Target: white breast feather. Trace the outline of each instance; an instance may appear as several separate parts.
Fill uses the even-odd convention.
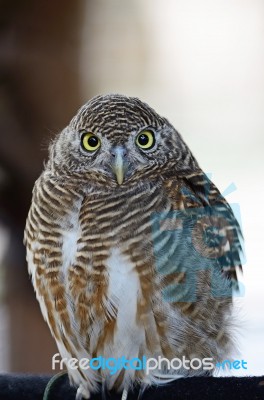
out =
[[[118,358],[124,356],[128,359],[139,356],[139,347],[145,340],[144,328],[137,325],[136,321],[137,307],[137,302],[141,292],[139,277],[135,269],[135,265],[128,259],[128,257],[122,254],[119,248],[116,247],[112,249],[111,254],[106,263],[108,271],[109,277],[108,296],[109,302],[113,304],[117,310],[117,318],[116,327],[113,344],[109,346],[105,349],[104,358],[113,357]],[[127,372],[125,380],[133,376],[135,371],[132,370]]]

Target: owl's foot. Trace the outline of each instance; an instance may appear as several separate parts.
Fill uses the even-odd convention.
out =
[[[138,395],[137,400],[141,400],[144,392],[146,388],[149,385],[142,383],[141,384]],[[122,393],[121,400],[127,400],[128,394],[128,390],[125,388]],[[106,400],[104,397],[103,400]]]
[[[90,398],[90,392],[81,385],[80,385],[77,391],[76,395],[75,400],[79,400],[88,399]]]
[[[127,400],[128,392],[129,391],[125,388],[122,393],[121,400]]]

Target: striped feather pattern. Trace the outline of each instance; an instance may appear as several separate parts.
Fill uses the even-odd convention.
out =
[[[50,157],[44,171],[35,185],[25,231],[28,266],[44,318],[47,322],[63,357],[143,357],[178,357],[195,358],[212,357],[219,361],[228,355],[232,347],[232,338],[230,334],[232,293],[228,291],[236,280],[236,270],[239,265],[241,233],[229,205],[200,169],[195,159],[178,133],[168,122],[140,100],[119,95],[97,96],[82,107],[66,129],[51,144]],[[120,371],[111,376],[106,370],[68,370],[71,381],[86,398],[99,388],[98,382],[104,381],[108,388],[127,389],[135,382],[159,383],[185,375],[203,374],[202,370],[181,370],[176,374],[166,370],[154,371],[147,377],[144,371]],[[119,186],[108,168],[111,158],[111,148],[122,145],[128,153],[128,165],[124,182]],[[99,135],[103,146],[96,154],[84,155],[80,148],[80,134],[84,130]],[[135,148],[134,139],[138,132],[150,127],[155,134],[157,145],[149,152],[142,152]],[[207,267],[190,274],[202,255]],[[231,295],[219,297],[213,296],[212,289],[218,291],[219,287]],[[224,212],[224,218],[216,218],[215,211]],[[208,239],[204,244],[205,233]]]

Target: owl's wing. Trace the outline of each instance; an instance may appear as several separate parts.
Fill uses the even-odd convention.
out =
[[[82,342],[86,338],[80,338],[79,329],[76,322],[76,315],[80,317],[81,323],[86,324],[88,319],[87,306],[83,298],[83,289],[87,284],[82,275],[82,269],[74,261],[76,253],[79,231],[79,211],[84,197],[78,191],[74,185],[73,178],[60,180],[43,174],[36,182],[33,192],[32,203],[28,216],[25,231],[24,242],[27,248],[27,257],[29,273],[32,277],[32,281],[44,318],[47,322],[60,350],[62,356],[69,358],[79,356],[84,346]],[[80,357],[90,357],[83,352]],[[78,369],[80,376],[82,371]]]
[[[228,292],[228,288],[225,281],[228,281],[231,288],[237,290],[238,286],[237,269],[242,270],[242,235],[240,227],[229,204],[210,180],[201,170],[190,173],[180,174],[175,177],[170,177],[164,180],[164,188],[171,202],[173,212],[171,216],[177,223],[177,229],[170,228],[169,235],[174,236],[175,248],[171,253],[170,267],[166,267],[168,271],[185,271],[192,268],[196,268],[196,272],[202,269],[209,269],[214,277],[212,285],[216,293],[221,294],[221,284],[224,288],[223,290]],[[221,283],[221,277],[225,278]],[[179,220],[181,229],[179,231]]]
[[[103,260],[109,256],[103,245],[97,246],[98,238],[94,216],[90,209],[88,200],[82,189],[87,183],[77,176],[65,176],[58,178],[44,172],[37,181],[34,187],[31,207],[28,216],[25,231],[24,242],[27,248],[27,254],[28,268],[42,313],[55,339],[62,358],[90,359],[103,342],[113,330],[116,313],[115,305],[106,300],[107,272],[103,265]],[[77,385],[84,379],[89,381],[89,386],[95,390],[99,377],[98,372],[92,369],[84,371],[79,367],[71,371],[70,375]]]

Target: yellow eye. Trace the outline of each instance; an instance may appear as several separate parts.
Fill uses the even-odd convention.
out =
[[[136,139],[136,143],[141,149],[145,150],[149,149],[153,147],[155,143],[155,138],[153,132],[146,130],[139,133]]]
[[[91,133],[84,133],[81,138],[81,140],[82,146],[84,150],[92,152],[96,150],[100,147],[101,143],[100,139],[95,135]]]

